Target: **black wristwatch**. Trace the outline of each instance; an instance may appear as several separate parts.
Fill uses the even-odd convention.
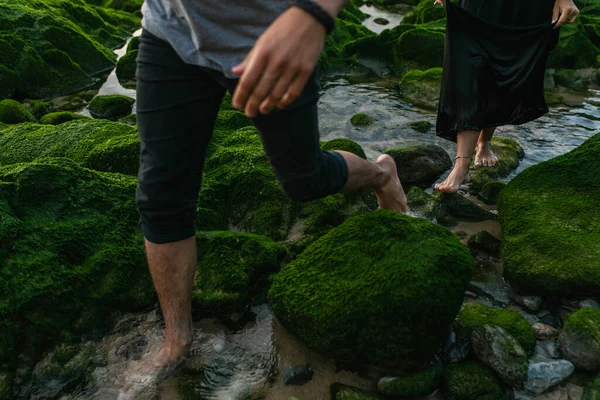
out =
[[[290,6],[294,6],[300,8],[306,12],[310,14],[320,23],[325,27],[327,34],[331,33],[333,29],[335,24],[334,20],[329,13],[324,10],[319,4],[311,0],[290,0]]]

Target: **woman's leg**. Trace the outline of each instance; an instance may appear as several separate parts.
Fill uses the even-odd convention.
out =
[[[460,186],[468,181],[469,169],[471,161],[480,132],[476,131],[468,130],[459,132],[457,136],[457,157],[454,164],[454,167],[449,176],[442,182],[435,185],[435,189],[443,192],[452,193],[456,193],[460,188]]]
[[[493,152],[491,148],[491,140],[496,128],[492,127],[483,129],[480,133],[477,144],[477,150],[475,158],[475,168],[488,167],[492,167],[498,164],[498,158]]]

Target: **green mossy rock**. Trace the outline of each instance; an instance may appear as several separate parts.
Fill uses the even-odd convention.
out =
[[[67,111],[60,112],[55,112],[44,115],[40,120],[40,124],[59,125],[73,120],[84,119],[89,119],[89,117],[79,114]]]
[[[123,175],[100,173],[82,168],[69,159],[47,159],[29,163],[0,167],[0,265],[3,300],[0,304],[0,324],[3,334],[0,343],[0,360],[13,361],[24,350],[33,357],[58,338],[64,340],[92,329],[106,330],[108,316],[117,310],[132,311],[147,307],[156,301],[146,264],[142,237],[137,227],[138,216],[135,205],[136,178]]]
[[[122,81],[134,80],[136,75],[136,71],[137,65],[136,61],[138,53],[138,50],[134,50],[129,52],[128,52],[122,57],[118,60],[116,68],[116,73],[119,80]]]
[[[545,98],[547,105],[551,106],[556,105],[562,104],[563,100],[563,96],[558,94],[547,91],[545,93]]]
[[[0,122],[7,124],[16,124],[26,122],[35,122],[36,120],[34,116],[20,103],[14,100],[7,99],[0,101]]]
[[[436,110],[439,103],[440,89],[442,74],[442,68],[435,68],[425,71],[416,70],[408,72],[402,79],[398,87],[398,90],[402,98],[407,102],[419,107],[432,110]]]
[[[124,43],[129,33],[139,27],[140,20],[137,16],[113,10],[105,9],[89,5],[82,0],[0,0],[0,99],[15,96],[30,98],[50,97],[73,90],[93,82],[91,76],[111,68],[115,61],[115,56],[111,49]]]
[[[563,25],[560,29],[560,39],[556,48],[550,54],[548,60],[548,67],[560,69],[575,69],[592,67],[596,65],[598,55],[600,55],[600,50],[593,44],[580,20],[574,24],[569,24]]]
[[[565,358],[574,364],[576,368],[594,372],[600,370],[600,310],[592,308],[586,307],[575,312],[569,315],[559,337],[559,344],[561,351]]]
[[[356,127],[363,127],[371,125],[375,123],[376,121],[375,119],[371,117],[364,113],[358,113],[353,116],[350,121],[351,124]]]
[[[402,24],[423,24],[429,22],[445,19],[446,15],[445,7],[442,7],[438,5],[434,5],[432,1],[428,0],[421,0],[416,8],[405,16],[402,21]]]
[[[33,114],[35,118],[39,118],[48,112],[52,111],[52,103],[43,101],[27,99],[24,102],[25,108]]]
[[[131,38],[128,44],[126,49],[126,53],[133,52],[131,51],[139,50],[140,42],[140,36],[135,36]]]
[[[433,128],[433,124],[431,122],[427,121],[418,121],[409,123],[410,127],[417,132],[422,133],[427,133]]]
[[[479,191],[478,198],[486,204],[491,205],[496,205],[498,201],[501,191],[505,188],[506,184],[500,181],[490,181],[485,184],[480,192]]]
[[[443,60],[445,41],[445,35],[443,31],[424,28],[418,25],[415,29],[411,29],[403,33],[395,40],[393,48],[394,72],[400,77],[413,70],[421,70],[425,71],[434,68],[430,73],[433,72],[433,76],[418,74],[411,75],[412,80],[418,77],[430,79],[434,79],[437,84],[436,90],[438,91],[435,101],[439,99],[439,90],[441,79],[441,68],[438,68],[443,64]]]
[[[363,390],[356,388],[337,383],[331,384],[331,399],[334,400],[384,400],[382,397],[376,394],[367,392]]]
[[[535,348],[536,340],[532,329],[523,316],[518,313],[509,310],[493,308],[474,302],[464,303],[455,322],[456,331],[459,338],[470,337],[474,329],[486,325],[493,325],[501,327],[517,340],[528,354],[532,354]]]
[[[445,150],[440,146],[424,144],[407,147],[388,150],[385,153],[391,156],[395,160],[398,174],[402,184],[415,184],[427,187],[441,176],[446,171],[452,167],[452,161]]]
[[[438,366],[433,366],[422,371],[399,377],[383,377],[377,384],[378,392],[387,397],[396,398],[415,397],[426,396],[432,393],[442,385],[443,368]]]
[[[257,235],[224,231],[214,232],[201,232],[196,235],[198,254],[198,266],[192,294],[194,303],[194,309],[226,316],[239,315],[249,306],[251,297],[260,295],[267,285],[267,279],[270,274],[278,271],[285,255],[285,248],[268,238]]]
[[[364,159],[367,159],[364,149],[357,143],[349,139],[342,138],[335,139],[321,143],[321,150],[341,150],[349,152],[354,154]]]
[[[56,126],[51,125],[23,124],[5,130],[0,133],[0,146],[3,150],[0,154],[0,164],[4,165],[32,161],[47,157],[64,157],[69,158],[85,167],[101,171],[119,172],[132,175],[136,174],[139,166],[139,139],[135,129],[126,125],[103,120],[94,120],[88,118],[69,122]]]
[[[444,376],[444,383],[443,392],[445,400],[509,400],[508,392],[502,385],[491,369],[480,363],[473,361],[462,362],[462,363],[449,365]]]
[[[524,151],[520,144],[513,139],[500,137],[496,137],[492,139],[492,150],[499,160],[498,164],[493,167],[476,168],[472,164],[470,174],[470,192],[473,194],[478,194],[488,182],[509,176],[519,165],[521,160],[524,156]]]
[[[600,133],[573,151],[525,170],[509,183],[500,196],[498,207],[503,233],[503,243],[502,252],[505,276],[517,290],[532,294],[566,296],[596,296],[600,291],[600,209],[597,204],[600,194]]]
[[[402,366],[408,368],[429,357],[446,334],[446,327],[450,325],[462,303],[465,287],[473,271],[473,260],[468,251],[450,231],[427,221],[381,210],[350,219],[315,242],[273,278],[273,284],[269,292],[269,303],[282,324],[313,349],[336,359],[362,364]]]
[[[381,18],[376,18],[372,21],[376,24],[384,26],[389,24],[390,23],[389,20],[379,17]]]
[[[334,30],[327,36],[324,49],[319,63],[320,67],[326,71],[330,70],[345,69],[346,67],[356,65],[352,58],[346,52],[345,47],[350,43],[359,39],[376,35],[365,27],[358,23],[349,22],[342,19],[337,19]]]
[[[581,400],[600,400],[600,376],[599,376],[593,380],[586,388],[584,392],[583,396]]]
[[[87,107],[90,113],[94,118],[107,119],[111,119],[121,117],[130,114],[135,100],[129,97],[121,95],[103,95],[94,97]]]
[[[143,0],[86,0],[86,2],[98,6],[106,8],[110,8],[124,11],[132,13],[139,14],[140,13]]]
[[[554,77],[556,84],[572,89],[585,89],[587,85],[586,84],[578,73],[574,70],[560,70],[555,73]]]

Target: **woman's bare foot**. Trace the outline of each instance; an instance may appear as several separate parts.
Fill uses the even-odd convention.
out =
[[[450,174],[443,182],[439,183],[434,186],[435,190],[447,193],[457,193],[462,185],[468,182],[469,178],[469,169],[471,158],[457,158],[453,169]]]
[[[491,148],[491,141],[479,141],[477,145],[477,149],[475,159],[475,168],[488,167],[492,167],[497,165],[499,161],[497,157],[493,152]]]
[[[380,187],[375,189],[380,208],[389,210],[405,214],[408,210],[407,199],[398,176],[396,164],[392,157],[386,154],[379,156],[376,162],[380,167],[384,173],[383,183]]]

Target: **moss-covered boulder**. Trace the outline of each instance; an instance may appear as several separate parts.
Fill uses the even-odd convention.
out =
[[[107,328],[107,317],[116,310],[136,310],[154,303],[155,297],[146,264],[142,237],[137,227],[138,216],[135,205],[136,178],[123,175],[103,173],[83,169],[69,159],[48,159],[30,163],[0,167],[0,265],[3,300],[0,304],[0,325],[3,333],[0,342],[0,360],[13,361],[24,350],[32,357],[56,339],[68,340],[75,335],[98,330],[100,338]]]
[[[410,29],[399,36],[393,43],[393,59],[394,71],[397,75],[402,76],[412,70],[428,70],[434,68],[440,68],[443,63],[445,40],[444,32],[437,29],[429,29],[419,26],[414,29]],[[437,89],[439,98],[439,83],[441,80],[441,69],[440,76],[435,78],[438,83]],[[416,76],[412,75],[413,81]]]
[[[141,15],[141,7],[144,0],[86,0],[86,2],[102,7],[115,9],[137,14]]]
[[[489,181],[483,186],[482,190],[478,194],[478,198],[486,204],[491,205],[496,205],[499,199],[500,193],[506,185],[504,182],[498,181]]]
[[[126,81],[135,79],[136,73],[137,64],[136,62],[138,53],[137,49],[132,51],[128,52],[122,57],[118,60],[116,68],[116,72],[117,76],[120,81]]]
[[[63,111],[61,112],[55,112],[44,115],[40,120],[40,124],[59,125],[73,120],[84,119],[88,119],[90,118],[83,115],[67,111]]]
[[[498,164],[493,167],[488,167],[476,168],[472,164],[470,174],[470,192],[473,194],[478,194],[488,182],[501,178],[505,178],[519,166],[521,160],[524,156],[524,151],[520,144],[513,139],[500,137],[496,137],[492,139],[492,150],[499,160]]]
[[[351,118],[350,122],[353,126],[358,127],[362,127],[371,125],[375,123],[376,121],[375,119],[364,113],[357,113]]]
[[[334,30],[327,36],[324,49],[319,64],[322,69],[326,71],[331,70],[343,70],[349,67],[357,65],[356,59],[351,56],[354,54],[348,54],[346,50],[346,46],[354,41],[364,38],[377,36],[357,21],[352,22],[337,18]]]
[[[441,386],[442,382],[443,369],[437,365],[418,372],[398,377],[382,377],[377,384],[378,392],[389,398],[396,398],[417,397],[426,396],[432,393]]]
[[[331,394],[331,400],[384,400],[382,397],[374,393],[372,393],[356,388],[337,383],[333,383],[330,388]]]
[[[364,159],[367,159],[364,149],[357,143],[349,139],[343,138],[334,139],[321,143],[321,150],[341,150],[349,152],[354,154]]]
[[[417,121],[409,123],[410,128],[411,128],[417,132],[422,133],[426,133],[430,131],[433,127],[433,124],[428,121],[425,120],[421,121]]]
[[[406,368],[429,357],[446,334],[445,328],[451,323],[459,309],[464,291],[473,271],[473,260],[468,251],[450,231],[427,221],[382,210],[349,219],[315,242],[276,275],[269,293],[269,303],[280,321],[310,347],[336,359],[362,364],[393,365]]]
[[[472,361],[469,361],[457,364],[451,364],[447,369],[444,378],[443,394],[445,399],[450,400],[506,400],[510,398],[506,389],[495,375],[492,370],[482,364]]]
[[[561,69],[575,69],[592,67],[597,64],[597,58],[600,54],[600,50],[591,41],[581,21],[578,21],[574,24],[563,25],[560,29],[560,39],[557,46],[550,54],[548,60],[548,67]]]
[[[124,43],[129,33],[139,27],[139,18],[130,14],[88,5],[82,0],[1,0],[0,5],[0,74],[0,99],[17,95],[29,98],[50,97],[92,83],[91,75],[110,69],[114,65],[115,55],[110,49]]]
[[[129,97],[122,95],[103,95],[94,97],[87,107],[91,115],[95,118],[108,119],[112,119],[125,116],[130,114],[135,100]]]
[[[565,70],[560,70],[556,72],[554,76],[555,82],[559,85],[572,89],[584,89],[586,86],[586,84],[580,75],[574,70],[567,69]]]
[[[442,72],[442,68],[434,68],[424,71],[416,70],[408,72],[401,80],[398,87],[399,95],[407,102],[419,107],[432,110],[437,110],[439,102]]]
[[[225,231],[201,232],[196,235],[198,255],[198,268],[194,282],[193,293],[194,309],[201,311],[214,313],[228,317],[242,314],[250,302],[252,296],[260,296],[262,291],[266,286],[269,274],[277,272],[285,255],[285,251],[282,246],[263,236]]]
[[[402,21],[403,24],[423,24],[428,22],[440,20],[446,18],[446,13],[445,8],[438,5],[434,5],[432,1],[426,0],[421,0],[415,9],[411,12],[405,15]]]
[[[445,172],[452,167],[452,161],[446,151],[440,146],[424,144],[389,150],[385,152],[394,158],[397,167],[399,178],[403,184],[415,184],[424,186],[428,186],[439,178]]]
[[[596,296],[600,291],[600,209],[597,204],[600,194],[600,135],[596,135],[571,152],[527,169],[513,179],[501,193],[498,205],[503,233],[503,245],[502,249],[505,276],[514,287],[525,293],[548,295]]]
[[[532,328],[521,314],[505,309],[492,308],[475,302],[464,303],[455,322],[456,333],[459,338],[470,337],[474,329],[486,325],[498,326],[502,328],[518,341],[528,354],[532,354],[535,348],[536,340]]]
[[[587,307],[569,315],[559,337],[559,344],[563,355],[578,368],[589,371],[600,371],[600,310]]]
[[[26,122],[35,122],[36,120],[34,116],[20,103],[14,100],[7,99],[0,101],[0,122],[7,124],[16,124]]]
[[[51,102],[43,101],[38,100],[26,99],[23,103],[26,109],[33,114],[35,118],[39,118],[53,109],[53,105]]]
[[[0,164],[9,164],[32,161],[46,157],[67,157],[85,167],[101,171],[119,172],[133,175],[137,173],[139,165],[139,139],[134,128],[123,124],[102,120],[94,120],[90,118],[68,122],[57,126],[50,125],[22,124],[5,130],[0,133],[0,146],[3,150],[0,154]]]

